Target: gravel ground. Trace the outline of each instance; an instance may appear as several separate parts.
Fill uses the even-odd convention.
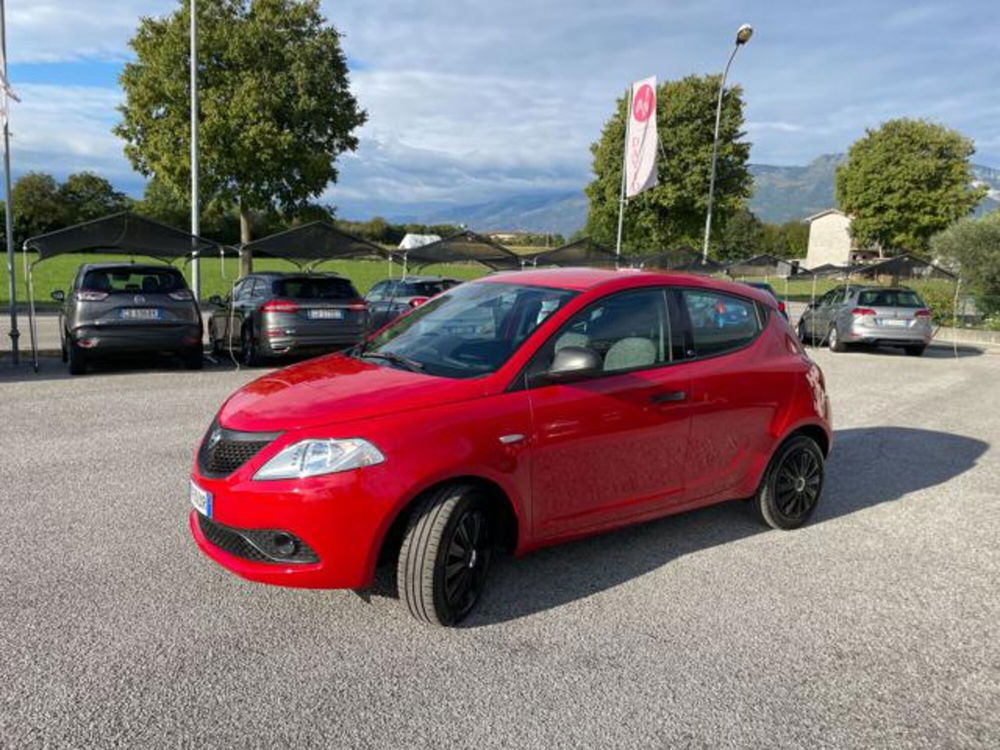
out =
[[[741,503],[726,504],[500,563],[482,607],[462,630],[428,629],[411,620],[389,594],[284,590],[242,581],[202,557],[188,537],[186,485],[192,450],[224,395],[257,373],[214,367],[202,372],[118,368],[69,380],[58,361],[46,360],[39,376],[0,374],[0,530],[0,747],[199,746],[456,747],[999,747],[1000,743],[1000,460],[1000,354],[934,348],[921,360],[890,352],[815,353],[827,376],[838,430],[825,495],[814,523],[794,533],[764,530]]]

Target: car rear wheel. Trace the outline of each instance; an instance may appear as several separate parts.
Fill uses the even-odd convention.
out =
[[[189,370],[199,370],[203,369],[204,360],[203,359],[203,352],[201,346],[199,346],[182,353],[182,357],[185,368]]]
[[[400,598],[414,618],[430,624],[446,626],[458,624],[473,610],[483,590],[492,557],[493,536],[486,498],[474,486],[455,484],[445,486],[432,492],[418,505],[410,519],[400,551],[397,568],[397,583]]]
[[[808,436],[796,435],[785,442],[773,456],[754,499],[755,508],[760,518],[768,525],[776,529],[794,529],[805,523],[814,511],[822,492],[825,473],[824,456],[816,442]]]
[[[926,345],[913,345],[904,347],[906,355],[918,357],[923,355],[926,348]]]
[[[87,358],[83,349],[72,340],[72,338],[67,338],[66,345],[68,368],[70,375],[80,375],[85,374],[87,367]]]
[[[242,364],[249,367],[253,367],[259,365],[261,360],[255,335],[251,326],[248,325],[243,328],[241,340],[241,360]]]
[[[830,327],[828,335],[828,346],[831,352],[846,352],[846,346],[840,336],[836,325]]]

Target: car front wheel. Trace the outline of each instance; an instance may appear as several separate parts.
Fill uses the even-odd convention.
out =
[[[486,498],[475,487],[453,483],[433,491],[418,505],[410,519],[398,558],[397,583],[400,598],[414,618],[430,624],[446,626],[458,624],[474,609],[483,590],[492,558],[493,536]]]
[[[754,499],[755,508],[759,516],[767,525],[777,529],[791,529],[799,527],[807,521],[815,509],[823,489],[825,466],[823,453],[813,439],[804,435],[796,435],[785,442],[773,456]]]

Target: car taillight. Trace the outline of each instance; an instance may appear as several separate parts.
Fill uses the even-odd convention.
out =
[[[192,292],[186,289],[182,289],[168,294],[171,299],[179,301],[190,301],[194,299]]]
[[[351,303],[347,306],[349,310],[354,311],[366,311],[367,307],[366,303],[362,302],[354,302],[356,303]]]
[[[290,313],[299,311],[299,306],[294,302],[290,300],[278,299],[272,299],[262,305],[261,312],[281,312]]]
[[[428,297],[414,297],[410,299],[409,304],[412,309],[418,307],[426,302],[431,298]]]
[[[931,316],[930,310],[926,309],[919,309],[914,313],[915,317],[920,318],[925,318],[929,319]]]
[[[852,316],[874,316],[878,313],[873,309],[856,307],[851,312]]]
[[[106,292],[87,290],[81,290],[77,292],[77,296],[80,301],[101,301],[106,299],[110,294]]]

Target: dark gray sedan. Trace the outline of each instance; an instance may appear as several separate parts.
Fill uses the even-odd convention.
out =
[[[428,275],[420,276],[414,275],[395,279],[389,279],[378,282],[372,286],[365,298],[370,316],[369,324],[372,330],[378,330],[404,313],[420,305],[428,299],[459,284],[458,280],[448,277]]]
[[[190,369],[202,367],[202,322],[198,308],[182,274],[177,269],[163,265],[96,263],[81,265],[75,277],[69,295],[60,289],[52,292],[52,298],[64,304],[60,314],[60,329],[63,360],[68,362],[70,374],[83,374],[89,363],[109,355],[162,352],[180,355]]]
[[[215,295],[210,300],[216,307],[209,320],[209,341],[214,355],[220,355],[227,351],[238,352],[242,363],[251,366],[261,363],[265,358],[289,355],[318,354],[357,345],[365,333],[368,319],[366,305],[350,280],[336,274],[262,272],[248,275],[236,283],[231,294],[224,300]]]

